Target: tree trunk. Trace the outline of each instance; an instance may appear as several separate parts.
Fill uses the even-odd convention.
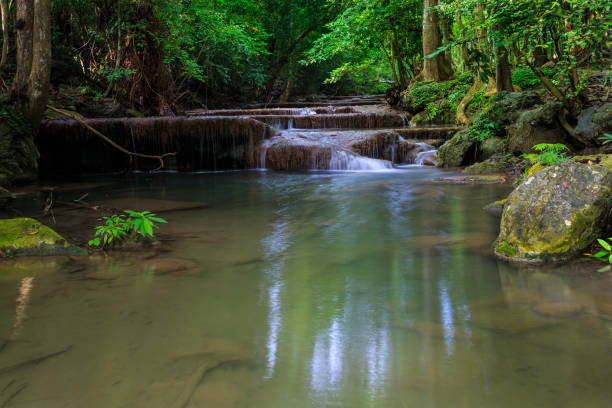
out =
[[[13,97],[20,104],[25,100],[27,93],[28,80],[30,75],[32,60],[32,49],[33,45],[32,40],[34,16],[34,5],[33,0],[16,0],[16,42],[17,50],[16,57],[17,67],[12,92]]]
[[[49,92],[52,57],[51,52],[51,0],[34,0],[34,27],[32,39],[32,61],[30,74],[28,80],[28,116],[32,123],[34,129],[37,129],[47,104]]]
[[[424,81],[432,80],[437,82],[446,80],[452,77],[448,73],[450,67],[444,67],[445,62],[442,52],[433,57],[427,58],[427,56],[437,51],[441,44],[441,37],[438,22],[437,12],[433,7],[438,6],[438,0],[424,0],[423,23],[423,58],[424,56],[422,76]]]
[[[0,60],[0,67],[2,67],[6,62],[8,54],[9,40],[8,19],[9,13],[9,9],[8,5],[7,0],[0,0],[0,9],[3,41],[2,46],[2,52]]]
[[[502,46],[498,46],[495,51],[496,63],[496,74],[495,72],[496,88],[497,92],[506,91],[512,92],[514,89],[512,83],[512,77],[510,65],[508,59],[508,51]]]
[[[409,81],[407,71],[405,66],[402,61],[397,38],[397,34],[394,32],[390,36],[392,55],[392,57],[397,64],[397,69],[399,76],[399,82],[401,87],[404,88],[408,87]]]

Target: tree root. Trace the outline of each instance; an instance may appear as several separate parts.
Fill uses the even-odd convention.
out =
[[[78,122],[107,143],[118,150],[132,157],[136,157],[145,158],[155,159],[159,160],[160,164],[157,168],[150,170],[150,172],[156,171],[164,168],[164,158],[172,156],[176,156],[177,152],[166,153],[159,155],[150,155],[133,152],[126,149],[122,147],[106,136],[89,125],[84,121],[82,119],[75,116],[66,111],[47,105],[47,108],[53,111]]]

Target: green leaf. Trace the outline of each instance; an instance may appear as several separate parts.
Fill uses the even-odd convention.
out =
[[[592,257],[599,258],[601,258],[608,255],[610,253],[607,251],[601,251],[593,255],[592,256]]]
[[[601,268],[596,271],[598,272],[606,272],[610,270],[612,266],[612,265],[608,265],[606,266]]]
[[[612,248],[609,243],[602,239],[597,239],[598,242],[602,247],[608,251],[611,251],[612,249]]]

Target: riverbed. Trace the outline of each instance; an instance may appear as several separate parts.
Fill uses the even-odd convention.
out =
[[[25,258],[0,262],[0,407],[332,407],[608,407],[612,405],[612,280],[589,262],[541,267],[512,265],[496,260],[490,247],[498,232],[499,218],[481,210],[486,204],[504,197],[512,188],[504,184],[458,185],[435,181],[450,173],[419,165],[376,171],[324,171],[294,172],[250,171],[114,175],[52,182],[59,187],[55,200],[72,201],[88,193],[86,200],[133,202],[156,200],[202,203],[200,207],[164,212],[168,223],[160,228],[161,246],[136,252],[113,252],[85,257]],[[26,216],[39,212],[38,201],[25,195],[17,205]],[[154,267],[182,261],[182,268]]]

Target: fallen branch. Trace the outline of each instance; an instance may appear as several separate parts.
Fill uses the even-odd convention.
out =
[[[78,122],[97,136],[118,150],[132,157],[138,157],[143,158],[156,159],[160,161],[160,165],[156,168],[150,171],[151,172],[164,168],[164,158],[172,156],[176,156],[176,152],[169,153],[165,153],[161,155],[150,155],[133,152],[126,149],[119,145],[109,138],[88,124],[82,119],[77,117],[66,111],[47,105],[47,108],[53,111]]]

